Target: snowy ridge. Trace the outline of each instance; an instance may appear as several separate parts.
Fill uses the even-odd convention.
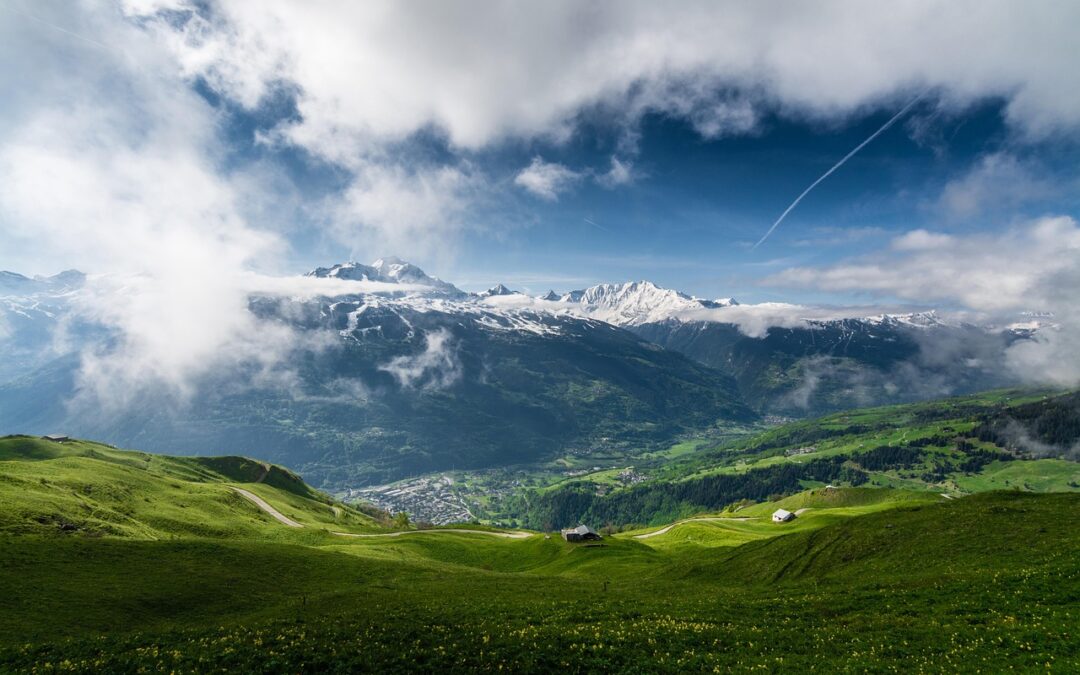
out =
[[[660,322],[732,324],[751,337],[764,337],[771,327],[800,328],[830,328],[845,331],[866,331],[895,329],[922,330],[967,327],[993,332],[1010,332],[1028,335],[1055,327],[1052,315],[1031,312],[974,325],[930,311],[903,313],[880,313],[880,309],[829,308],[777,303],[741,304],[732,298],[702,299],[646,281],[603,284],[559,294],[552,290],[536,298],[498,284],[480,293],[466,293],[449,282],[430,276],[417,266],[389,256],[367,264],[352,261],[314,269],[306,274],[307,278],[375,282],[401,287],[401,291],[342,291],[340,287],[322,295],[350,317],[340,325],[341,333],[356,336],[382,329],[368,320],[363,326],[359,321],[365,312],[375,309],[396,315],[407,325],[406,314],[436,312],[466,317],[491,330],[527,332],[544,335],[559,334],[569,320],[591,320],[631,329]],[[0,318],[32,320],[36,317],[51,319],[64,313],[71,296],[82,290],[86,275],[72,270],[49,277],[28,277],[10,272],[0,272]]]
[[[452,298],[414,294],[401,297],[391,297],[364,294],[340,299],[331,306],[332,310],[347,311],[347,325],[339,333],[344,337],[354,336],[379,327],[360,328],[360,319],[369,312],[377,311],[394,316],[409,328],[408,337],[412,337],[413,333],[409,315],[417,313],[424,314],[434,312],[453,315],[470,320],[489,330],[526,332],[538,335],[557,335],[562,333],[561,324],[556,314],[528,308],[515,308],[495,307],[479,301],[474,297]]]
[[[12,272],[0,271],[0,320],[5,313],[31,320],[38,316],[53,320],[60,313],[72,295],[81,289],[85,281],[85,274],[74,270],[68,270],[49,277],[42,276],[28,277]]]
[[[692,311],[733,306],[738,304],[734,299],[704,300],[670,289],[660,287],[651,282],[643,281],[615,284],[601,284],[587,289],[569,292],[558,299],[559,303],[576,306],[583,315],[620,326],[630,326],[658,322],[675,318]],[[543,299],[550,298],[551,293]]]
[[[628,328],[663,322],[697,323],[715,322],[735,325],[752,337],[763,337],[770,326],[782,327],[831,328],[847,331],[902,328],[913,330],[928,330],[966,326],[994,332],[1033,332],[1050,325],[1041,314],[980,326],[944,317],[934,310],[904,313],[883,313],[866,310],[802,306],[782,303],[741,304],[732,298],[704,299],[659,286],[647,280],[593,286],[560,294],[550,291],[538,297],[531,297],[500,284],[478,293],[464,293],[451,284],[429,276],[419,268],[395,258],[386,258],[369,265],[351,262],[313,270],[309,276],[429,285],[431,291],[363,296],[367,305],[388,308],[398,306],[421,312],[435,311],[468,315],[493,330],[523,330],[541,334],[557,333],[559,318],[589,319]]]
[[[510,289],[501,283],[477,294],[477,296],[482,298],[500,296],[517,295],[519,293]]]
[[[306,276],[320,278],[334,278],[357,281],[372,281],[388,283],[424,285],[433,289],[427,293],[456,297],[462,297],[468,295],[448,282],[429,276],[418,267],[394,257],[379,258],[369,266],[353,261],[337,264],[327,268],[320,267],[308,272]]]

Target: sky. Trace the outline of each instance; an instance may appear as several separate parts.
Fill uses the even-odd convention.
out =
[[[829,305],[904,304],[976,312],[1060,310],[1063,285],[1077,277],[1080,205],[1080,53],[1074,44],[1080,6],[1073,2],[735,2],[678,3],[344,2],[134,0],[50,2],[3,0],[0,11],[0,269],[43,275],[66,269],[145,275],[162,297],[193,307],[230,292],[236,305],[243,274],[291,275],[338,262],[396,255],[470,291],[501,283],[534,294],[644,278],[703,297]],[[800,193],[910,103],[910,110],[811,191],[760,246],[753,246]]]

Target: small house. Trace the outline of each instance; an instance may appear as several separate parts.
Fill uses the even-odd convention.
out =
[[[797,516],[792,512],[782,509],[777,509],[772,516],[772,521],[775,523],[787,522],[792,520]]]
[[[41,437],[45,440],[51,441],[60,443],[65,442],[70,440],[67,435],[54,434],[51,434]]]
[[[588,526],[584,525],[579,525],[578,527],[564,530],[562,530],[562,534],[565,540],[569,542],[594,541],[600,540],[601,536],[594,530]]]

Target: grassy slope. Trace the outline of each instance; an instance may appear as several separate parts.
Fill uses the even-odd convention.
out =
[[[525,498],[514,498],[499,516],[504,519],[516,518],[533,525],[552,520],[587,520],[598,523],[658,525],[688,514],[719,508],[748,496],[740,492],[705,491],[709,504],[677,499],[679,485],[724,476],[738,476],[794,468],[823,460],[838,459],[865,476],[866,485],[957,496],[990,490],[1075,491],[1080,487],[1080,461],[1019,457],[1014,461],[992,461],[972,471],[961,467],[973,452],[1002,453],[1001,447],[972,437],[979,420],[1030,404],[1066,399],[1060,392],[1003,390],[936,401],[847,411],[812,420],[797,421],[719,446],[701,447],[693,453],[678,453],[662,467],[644,469],[652,480],[641,484],[608,490],[606,496],[576,500],[569,516],[558,507],[563,493],[581,490],[592,493],[595,486],[610,482],[585,476],[540,489]],[[865,454],[884,445],[902,449],[929,438],[934,442],[913,448],[919,459],[910,465],[868,469],[862,462]],[[825,483],[805,477],[776,492],[781,494],[806,488],[823,487]],[[961,441],[969,446],[971,451],[960,448]],[[938,464],[947,467],[938,474]],[[830,482],[845,484],[840,478]]]
[[[538,535],[518,541],[449,531],[367,539],[339,538],[319,531],[330,509],[323,503],[262,483],[247,483],[280,510],[313,526],[298,532],[228,499],[230,479],[252,479],[249,465],[149,458],[92,444],[72,444],[50,460],[12,460],[12,447],[0,441],[3,515],[16,508],[23,524],[0,535],[0,670],[121,671],[143,669],[200,672],[217,668],[285,672],[316,670],[621,669],[654,672],[718,669],[875,669],[932,670],[1079,667],[1080,537],[1076,532],[1080,495],[993,493],[955,500],[919,493],[867,489],[815,490],[738,511],[753,521],[686,523],[645,541],[626,533],[588,547]],[[85,510],[83,503],[107,501],[118,511],[125,505],[146,531],[103,515],[75,534],[33,525],[35,509]],[[791,524],[773,525],[767,517],[776,506],[811,509]],[[18,452],[31,456],[58,452],[36,443]],[[165,506],[190,491],[186,508]],[[150,507],[137,504],[153,488]]]
[[[308,543],[331,537],[326,530],[365,532],[376,528],[374,521],[354,508],[337,503],[311,489],[287,470],[240,457],[176,458],[122,450],[82,440],[59,444],[28,437],[0,437],[0,532],[8,534],[55,534],[60,532],[154,540],[198,537],[251,538]],[[302,529],[285,528],[229,487],[242,487],[267,499],[286,515],[308,526]]]
[[[850,518],[912,505],[934,505],[942,500],[941,496],[917,491],[862,488],[811,489],[774,502],[766,502],[716,514],[702,514],[679,522],[664,534],[638,539],[638,535],[662,531],[664,528],[647,528],[620,533],[617,537],[635,539],[655,548],[670,550],[687,546],[700,547],[732,547],[747,543],[799,532],[810,531]],[[771,521],[771,515],[778,508],[794,511],[805,510],[793,521],[778,524]]]
[[[1051,569],[1069,574],[1075,582],[1080,555],[1080,538],[1071,519],[1080,516],[1080,496],[1071,494],[1032,495],[1018,492],[986,493],[930,505],[913,502],[892,509],[880,510],[855,519],[840,519],[829,527],[756,542],[741,548],[719,562],[723,569],[713,572],[725,579],[762,583],[791,582],[810,579],[815,583],[848,583],[853,579],[936,580],[953,576],[984,576],[988,581],[1009,570]],[[1065,587],[1062,597],[1076,596]]]

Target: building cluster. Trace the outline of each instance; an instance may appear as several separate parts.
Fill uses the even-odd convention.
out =
[[[389,485],[350,490],[346,494],[346,501],[365,501],[392,513],[406,512],[414,522],[429,522],[436,525],[471,521],[474,517],[466,502],[453,490],[453,480],[448,476],[418,478]]]

